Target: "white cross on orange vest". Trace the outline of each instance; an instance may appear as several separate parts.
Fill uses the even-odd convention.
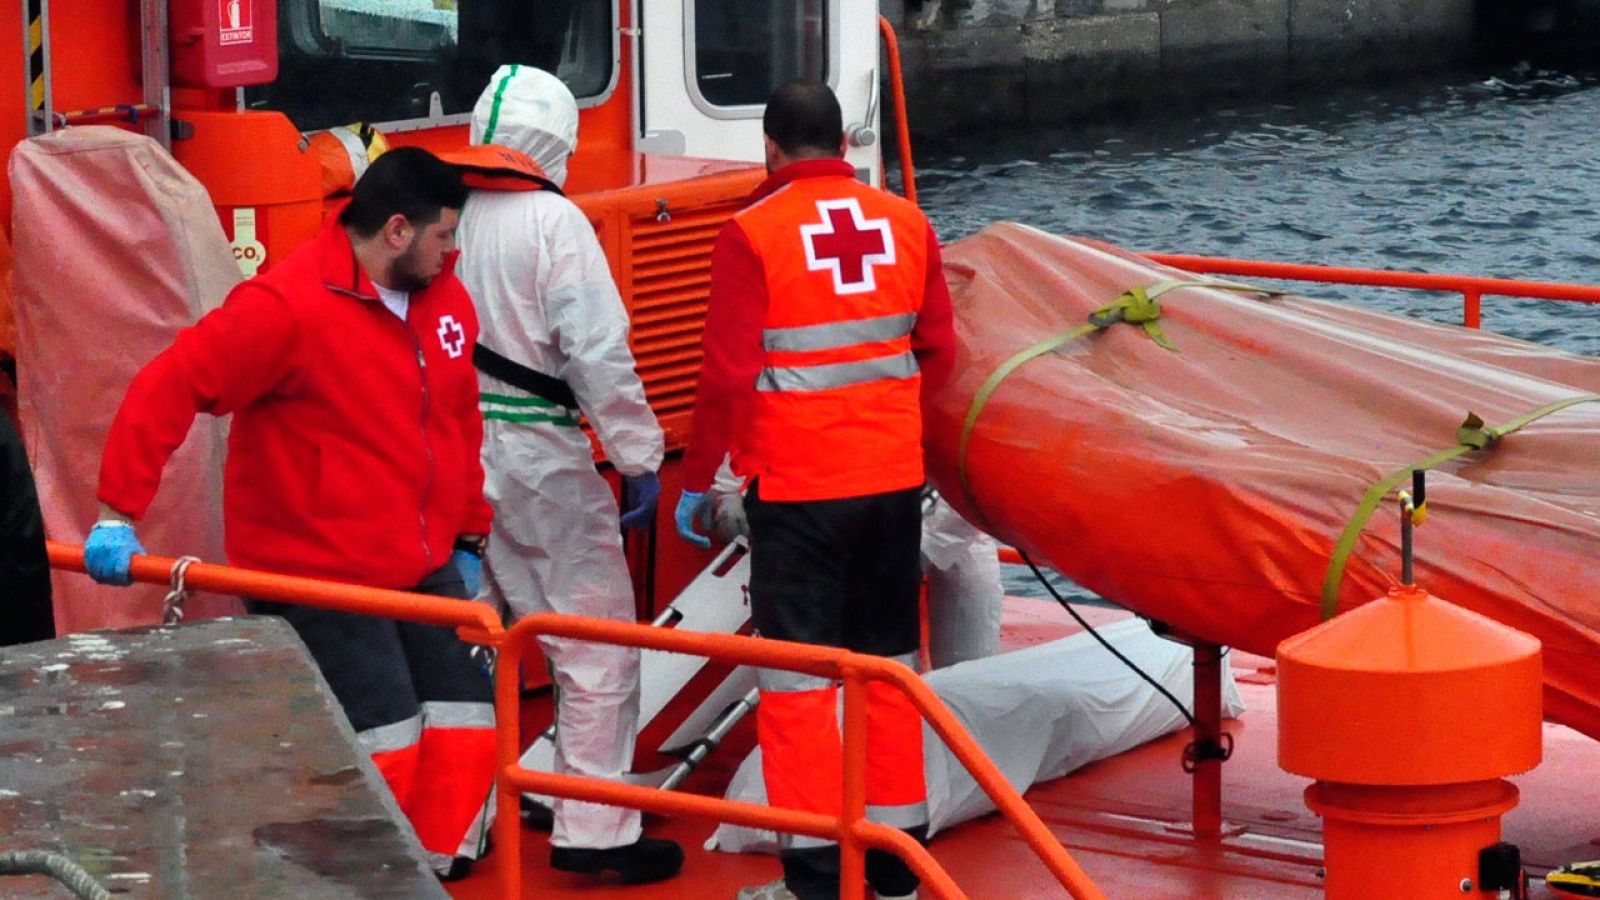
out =
[[[876,290],[874,267],[880,265],[894,265],[895,250],[888,219],[866,220],[857,198],[816,201],[821,222],[800,226],[809,270],[831,272],[836,294],[866,293]]]

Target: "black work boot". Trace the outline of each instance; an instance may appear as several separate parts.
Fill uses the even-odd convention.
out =
[[[643,884],[664,880],[677,875],[682,866],[684,855],[680,846],[675,842],[663,839],[642,838],[634,844],[607,849],[552,847],[550,861],[552,869],[589,874],[601,874],[608,871],[617,873],[624,884]]]
[[[522,796],[520,800],[520,810],[524,826],[535,831],[549,832],[553,830],[553,812],[551,808]]]
[[[448,883],[461,880],[470,875],[475,861],[469,857],[455,856],[447,867],[435,868],[435,875],[442,882]]]

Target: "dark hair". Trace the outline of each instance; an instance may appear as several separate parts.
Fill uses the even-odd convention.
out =
[[[792,157],[838,156],[843,135],[842,114],[837,99],[826,84],[806,81],[791,81],[777,88],[768,100],[763,119],[764,133],[772,139],[784,153]]]
[[[340,214],[339,221],[363,238],[376,234],[393,215],[400,214],[414,225],[424,227],[438,220],[444,207],[457,210],[464,206],[469,193],[456,168],[421,148],[407,146],[389,150],[377,158],[355,184],[350,202]]]

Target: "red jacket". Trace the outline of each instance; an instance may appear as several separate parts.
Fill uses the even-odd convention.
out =
[[[956,348],[951,305],[935,234],[919,210],[902,199],[860,184],[848,162],[831,159],[794,162],[770,176],[752,195],[752,205],[725,225],[714,248],[702,367],[694,408],[692,438],[684,460],[684,488],[706,491],[724,454],[732,450],[737,473],[762,478],[762,497],[781,500],[831,499],[912,487],[922,484],[921,425],[916,392],[929,393],[944,385],[953,366]],[[780,383],[758,387],[794,366],[811,367],[866,360],[893,361],[909,347],[918,371],[908,378],[819,389],[820,383],[785,392]],[[786,333],[836,322],[845,338],[857,331],[848,324],[880,323],[902,311],[913,315],[909,333],[834,340],[807,339],[789,348]],[[855,231],[859,217],[865,216],[868,231]]]
[[[492,513],[482,494],[477,377],[471,359],[478,328],[473,305],[449,265],[426,289],[412,293],[406,323],[381,304],[335,214],[316,238],[269,272],[235,287],[222,306],[188,328],[133,379],[108,435],[98,491],[101,502],[136,519],[144,513],[157,488],[164,463],[186,436],[196,412],[233,416],[224,479],[225,547],[234,565],[395,588],[409,588],[447,561],[457,535],[487,533]],[[150,548],[175,554],[184,548]]]

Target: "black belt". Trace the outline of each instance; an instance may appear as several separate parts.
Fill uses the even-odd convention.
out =
[[[570,387],[562,380],[540,372],[509,359],[479,343],[473,348],[473,365],[481,372],[555,404],[573,410],[578,410],[576,397]]]

